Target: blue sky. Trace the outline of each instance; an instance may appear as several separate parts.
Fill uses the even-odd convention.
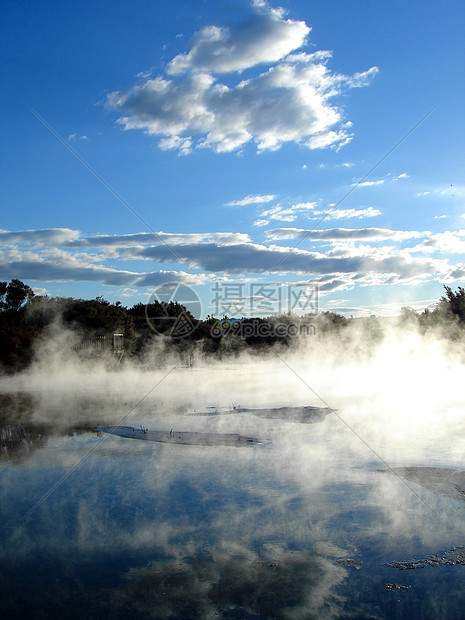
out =
[[[465,5],[461,0],[399,1],[281,0],[180,1],[151,0],[65,3],[4,1],[1,31],[3,97],[1,103],[2,143],[0,249],[0,279],[20,278],[41,294],[90,298],[100,295],[128,306],[145,301],[167,281],[191,286],[202,301],[203,314],[268,314],[289,309],[305,312],[305,304],[290,307],[290,288],[312,299],[318,286],[320,308],[356,316],[396,314],[402,305],[423,309],[441,297],[444,283],[456,288],[465,278],[465,208],[464,199]]]

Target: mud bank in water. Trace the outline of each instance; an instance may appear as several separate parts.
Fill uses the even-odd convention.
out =
[[[139,428],[130,426],[100,426],[95,429],[99,432],[116,435],[120,437],[156,442],[187,445],[224,446],[246,447],[268,443],[268,441],[257,438],[249,437],[238,434],[206,433],[197,432],[177,431],[172,430],[168,431],[149,430],[142,427]]]

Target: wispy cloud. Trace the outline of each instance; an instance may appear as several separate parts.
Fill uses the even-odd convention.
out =
[[[318,202],[304,202],[287,206],[277,205],[260,212],[258,217],[253,223],[254,226],[267,226],[271,221],[294,222],[297,218],[302,217],[308,220],[318,220],[324,217],[328,220],[349,219],[359,219],[376,217],[381,214],[380,210],[370,207],[359,209],[354,208],[346,209],[337,209],[331,210],[332,204],[328,210],[324,210],[318,209]]]
[[[384,184],[385,180],[386,179],[379,179],[377,180],[371,180],[360,182],[356,182],[352,183],[352,187],[359,187],[363,188],[364,187],[369,187]]]
[[[268,195],[249,195],[241,199],[233,201],[227,202],[225,206],[244,206],[252,204],[260,204],[267,203],[273,201],[277,196],[270,194]]]
[[[421,191],[416,194],[417,197],[432,196],[439,198],[453,198],[458,197],[463,198],[465,195],[465,186],[458,186],[451,184],[451,185],[444,187],[445,186],[432,188],[429,190]]]
[[[312,230],[293,228],[279,228],[273,230],[267,231],[266,237],[273,240],[286,239],[305,239],[323,241],[336,241],[347,240],[352,241],[369,240],[374,241],[395,240],[399,241],[402,240],[420,238],[426,234],[418,231],[409,231],[395,230],[383,228],[365,228],[357,229],[339,228],[320,230]]]
[[[361,209],[354,208],[346,209],[335,209],[331,212],[320,210],[314,212],[315,219],[325,216],[325,219],[329,220],[350,219],[357,219],[370,218],[375,217],[381,215],[381,211],[371,206]]]
[[[298,216],[303,214],[308,217],[312,217],[309,214],[313,213],[317,203],[315,202],[307,202],[303,203],[299,203],[286,207],[279,205],[272,207],[261,212],[260,219],[268,223],[271,220],[286,221],[290,222],[295,220]]]
[[[400,180],[409,178],[408,173],[404,172],[394,176],[390,173],[383,178],[376,179],[372,180],[368,180],[361,182],[355,179],[351,186],[354,187],[360,187],[360,188],[377,186],[382,185],[388,182],[395,182]]]
[[[88,137],[85,135],[78,136],[78,134],[77,133],[73,133],[68,136],[68,141],[73,141],[77,139],[84,140],[88,140]]]
[[[258,219],[253,222],[253,226],[258,227],[263,227],[268,225],[269,223],[269,221],[265,219]]]
[[[197,244],[214,243],[218,245],[234,245],[240,243],[246,243],[250,242],[250,237],[245,233],[216,232],[208,233],[169,233],[160,231],[152,233],[141,233],[118,235],[96,235],[89,237],[80,237],[64,244],[69,247],[97,247],[101,248],[116,247],[139,246],[151,244],[165,243],[168,246],[180,246],[190,244]]]

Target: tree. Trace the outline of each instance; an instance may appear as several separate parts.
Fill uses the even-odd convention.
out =
[[[1,282],[0,283],[0,308],[1,310],[5,309],[5,297],[7,290],[7,282],[3,281]]]
[[[29,323],[26,318],[31,303],[27,303],[35,297],[31,288],[18,279],[14,279],[9,283],[0,281],[0,365],[13,369],[18,369],[27,365],[31,359],[33,343],[38,334],[34,326]]]
[[[30,301],[34,296],[32,288],[17,279],[13,279],[8,285],[7,282],[0,282],[0,310],[19,310],[26,301]]]
[[[399,323],[402,325],[406,325],[410,327],[416,325],[418,325],[419,321],[419,315],[415,310],[408,306],[402,306],[399,318]]]
[[[459,322],[465,322],[465,289],[459,286],[457,292],[452,291],[451,287],[444,286],[447,295],[440,298],[439,305],[439,310],[453,315]]]
[[[319,314],[315,319],[316,324],[318,333],[337,333],[349,325],[349,319],[340,314],[330,311],[326,311]]]

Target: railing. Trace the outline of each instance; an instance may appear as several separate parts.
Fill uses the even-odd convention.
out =
[[[105,352],[112,352],[120,361],[124,354],[124,334],[120,333],[116,333],[111,336],[98,336],[91,340],[84,341],[74,346],[73,350],[77,352],[83,351],[87,351],[97,356],[101,355]]]

